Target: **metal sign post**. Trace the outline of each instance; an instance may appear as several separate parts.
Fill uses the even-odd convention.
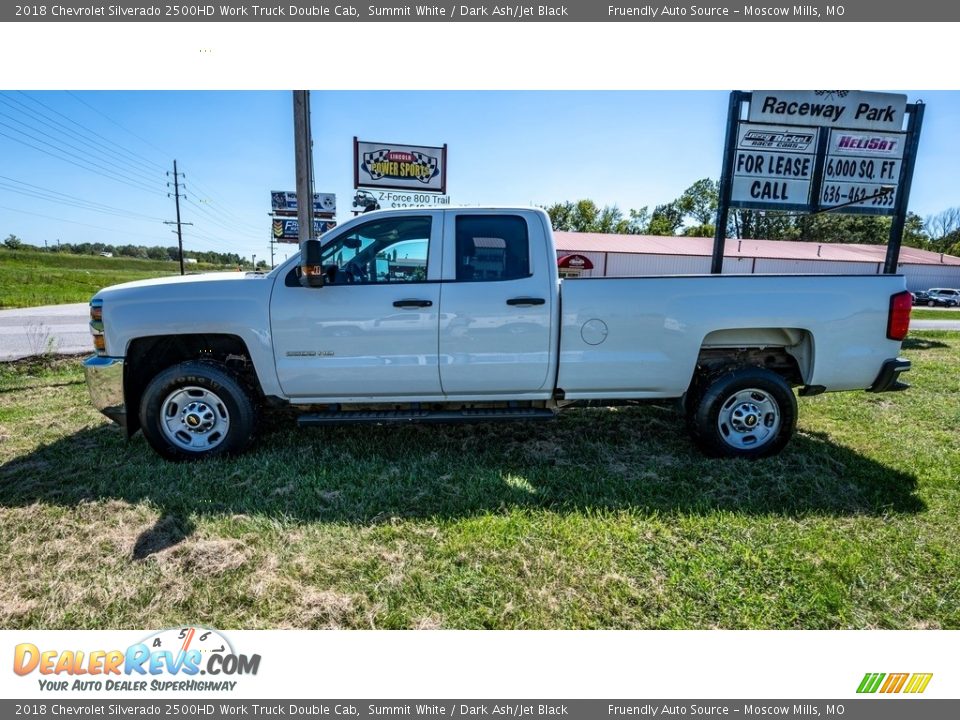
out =
[[[905,95],[848,91],[767,91],[750,93],[737,91],[731,92],[711,270],[712,275],[722,273],[725,240],[730,208],[787,211],[797,213],[835,213],[893,216],[885,273],[896,272],[923,113],[922,104],[907,104]],[[907,130],[903,130],[904,115],[908,118]]]
[[[907,212],[907,205],[912,182],[924,111],[924,106],[921,102],[907,106],[908,117],[907,144],[901,170],[899,186],[899,194],[891,229],[884,266],[884,274],[896,274]]]

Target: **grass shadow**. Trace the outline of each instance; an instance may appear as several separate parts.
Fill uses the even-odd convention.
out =
[[[685,436],[681,418],[669,408],[649,405],[624,408],[573,410],[552,423],[402,426],[350,426],[300,431],[282,417],[269,420],[254,449],[239,457],[184,464],[166,463],[153,454],[140,435],[128,443],[116,426],[102,425],[75,433],[0,466],[0,505],[57,504],[68,507],[84,501],[118,499],[132,503],[149,502],[162,518],[136,540],[134,557],[144,557],[184,540],[192,531],[194,516],[240,514],[301,522],[372,524],[396,518],[453,519],[519,508],[557,512],[623,511],[640,514],[706,514],[722,512],[750,515],[874,515],[923,512],[925,505],[915,494],[917,477],[868,458],[819,434],[798,434],[780,456],[756,462],[703,459]]]
[[[951,347],[947,344],[936,340],[925,338],[911,337],[905,339],[902,343],[902,350],[918,350],[939,349]]]

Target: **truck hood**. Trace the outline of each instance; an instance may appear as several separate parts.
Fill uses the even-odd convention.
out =
[[[114,285],[100,290],[94,297],[103,297],[118,293],[144,288],[161,288],[165,286],[185,286],[212,283],[229,283],[246,280],[253,282],[265,280],[268,275],[250,272],[215,272],[190,275],[166,277],[135,281]]]

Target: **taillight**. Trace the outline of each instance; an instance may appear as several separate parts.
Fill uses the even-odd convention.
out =
[[[887,338],[896,341],[901,341],[905,339],[909,331],[910,315],[912,307],[912,297],[909,292],[905,291],[891,296],[887,328]]]

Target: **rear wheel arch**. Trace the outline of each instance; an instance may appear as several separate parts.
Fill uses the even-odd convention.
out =
[[[740,367],[721,372],[700,385],[689,398],[687,413],[688,429],[695,444],[708,456],[734,458],[757,459],[776,454],[784,448],[794,433],[797,419],[797,401],[792,389],[783,377],[768,369],[757,367]]]

